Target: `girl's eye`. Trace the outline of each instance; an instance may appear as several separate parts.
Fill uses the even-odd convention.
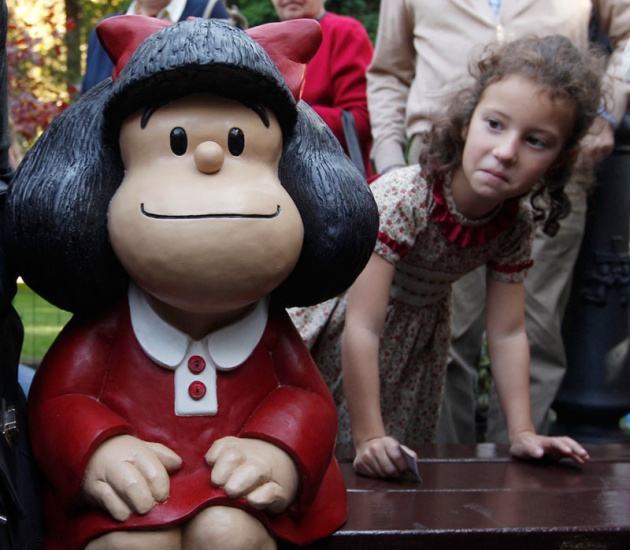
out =
[[[170,136],[170,146],[173,153],[178,156],[182,156],[186,153],[188,145],[188,141],[186,131],[180,127],[176,127],[171,131]]]
[[[497,120],[493,119],[488,119],[487,124],[489,128],[493,130],[497,130],[501,128],[501,124]]]
[[[532,137],[527,138],[527,142],[532,146],[540,149],[545,147],[547,143],[543,140],[534,136],[530,136]]]
[[[243,131],[239,128],[230,128],[228,135],[228,149],[230,153],[234,156],[240,156],[244,149],[245,143],[245,139]]]

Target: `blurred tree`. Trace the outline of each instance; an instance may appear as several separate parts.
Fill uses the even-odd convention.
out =
[[[80,24],[81,18],[81,14],[79,0],[65,0],[65,19],[66,23],[65,44],[67,55],[67,82],[78,82],[80,78],[81,72]]]
[[[77,95],[89,32],[100,19],[109,14],[126,9],[131,0],[66,0],[62,3],[51,0],[7,0],[9,23],[7,39],[7,52],[9,79],[9,105],[14,143],[13,155],[19,161],[21,156],[48,125]]]
[[[242,0],[235,2],[231,2],[228,4],[236,4],[240,10],[247,19],[250,27],[278,20],[276,13],[270,0]]]
[[[64,45],[65,31],[65,19],[62,6],[58,6],[52,1],[45,2],[8,0],[9,20],[7,39],[7,50],[9,93],[9,112],[14,140],[17,147],[12,151],[18,161],[21,153],[66,106],[72,93],[72,87],[67,85],[66,76],[66,54]]]
[[[380,5],[380,0],[327,0],[326,4],[326,8],[335,13],[351,16],[362,22],[373,42],[375,41],[378,22],[378,16]]]

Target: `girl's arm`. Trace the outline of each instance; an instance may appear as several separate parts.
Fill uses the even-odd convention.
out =
[[[354,466],[358,473],[374,477],[387,477],[403,475],[408,470],[408,466],[397,441],[387,436],[381,414],[379,370],[379,345],[388,307],[390,290],[395,270],[395,266],[373,253],[369,263],[349,291],[344,330],[342,337],[342,365],[344,389],[351,423],[356,455]]]
[[[529,364],[530,360],[529,347],[525,326],[524,303],[524,283],[504,283],[494,280],[488,274],[487,283],[486,322],[488,345],[493,377],[507,426],[511,453],[519,457],[541,458],[545,455],[556,458],[568,457],[579,463],[583,463],[589,458],[587,453],[577,442],[567,437],[547,437],[536,434],[532,423],[529,387]]]

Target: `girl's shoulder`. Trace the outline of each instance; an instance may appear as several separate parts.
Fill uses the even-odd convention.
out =
[[[388,173],[372,183],[372,188],[379,212],[379,239],[396,243],[396,250],[408,249],[412,246],[419,234],[426,230],[428,224],[430,204],[429,189],[426,182],[420,173],[418,165],[399,169]]]
[[[370,187],[378,204],[380,199],[407,201],[427,196],[429,187],[425,178],[421,175],[421,171],[419,165],[412,165],[393,170],[379,177],[371,183]]]

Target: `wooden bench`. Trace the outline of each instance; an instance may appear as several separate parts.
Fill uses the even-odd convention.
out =
[[[630,445],[586,445],[592,460],[582,468],[569,463],[547,464],[519,461],[511,459],[507,448],[490,444],[465,446],[424,446],[418,449],[420,472],[423,478],[422,485],[412,481],[390,482],[357,476],[353,471],[350,451],[340,448],[338,455],[348,491],[349,518],[346,524],[333,535],[308,547],[313,550],[399,550],[414,549],[589,550],[630,550]]]

